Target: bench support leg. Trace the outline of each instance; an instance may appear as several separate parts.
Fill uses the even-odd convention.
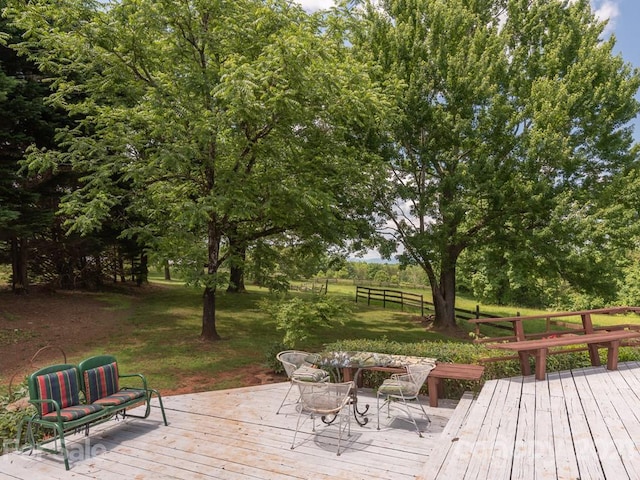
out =
[[[588,344],[587,347],[588,347],[589,355],[592,366],[599,366],[601,365],[600,358],[598,352],[598,346],[595,344]]]
[[[607,370],[616,370],[618,363],[618,353],[620,342],[619,340],[614,340],[609,343],[608,349],[607,366]]]
[[[529,360],[529,352],[525,351],[521,351],[519,352],[518,352],[520,363],[521,369],[523,376],[527,376],[531,374],[531,370]]]
[[[440,393],[439,390],[441,387],[441,379],[436,377],[428,376],[427,379],[428,392],[429,398],[429,402],[431,407],[438,407],[438,401]]]
[[[544,380],[546,376],[546,366],[547,354],[548,348],[541,348],[536,351],[535,356],[535,376],[537,380]]]

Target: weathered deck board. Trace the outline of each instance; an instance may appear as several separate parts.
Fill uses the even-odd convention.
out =
[[[0,479],[109,479],[113,478],[162,479],[215,479],[236,480],[259,479],[414,479],[436,444],[454,410],[456,402],[445,399],[438,408],[429,407],[427,398],[421,400],[431,420],[429,427],[424,420],[419,425],[426,429],[421,439],[407,422],[381,415],[381,430],[376,429],[376,401],[370,389],[359,392],[361,405],[370,404],[369,423],[362,427],[351,421],[351,437],[343,436],[344,450],[340,457],[336,456],[337,426],[326,427],[317,421],[317,434],[311,433],[311,422],[307,421],[298,437],[294,451],[290,449],[298,414],[294,405],[284,408],[279,415],[275,413],[288,387],[286,383],[169,397],[164,399],[169,426],[162,425],[159,409],[155,408],[150,418],[145,420],[131,418],[94,427],[89,437],[74,435],[69,438],[71,471],[65,471],[61,456],[43,453],[5,455],[0,457]]]
[[[521,377],[488,382],[490,395],[483,390],[468,411],[466,423],[458,429],[456,445],[452,447],[444,442],[435,450],[427,461],[420,478],[431,479],[587,479],[640,479],[640,364],[635,361],[619,365],[619,370],[610,371],[602,367],[591,367],[563,372],[550,373],[544,381],[536,381],[533,376]],[[522,386],[517,396],[516,384]]]
[[[369,422],[364,428],[352,422],[352,436],[347,438],[342,456],[336,457],[336,426],[320,427],[314,435],[309,422],[305,425],[294,450],[290,449],[297,416],[294,406],[290,406],[279,415],[274,415],[288,387],[287,383],[165,398],[169,426],[163,427],[157,407],[148,420],[130,419],[96,426],[89,437],[72,436],[71,471],[66,472],[60,456],[39,453],[31,456],[14,454],[0,456],[0,480],[31,479],[108,479],[117,477],[147,479],[215,479],[236,480],[259,479],[386,479],[390,480],[477,479],[640,479],[640,362],[621,363],[618,371],[608,371],[602,366],[548,374],[545,381],[537,381],[531,376],[487,381],[476,400],[465,394],[454,411],[455,402],[445,401],[437,408],[425,407],[432,421],[421,439],[410,424],[381,416],[381,431],[376,430],[375,398],[370,390],[360,391],[361,406],[370,403]]]

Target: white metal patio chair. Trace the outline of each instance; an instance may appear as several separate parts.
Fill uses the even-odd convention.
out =
[[[315,422],[316,417],[333,416],[337,421],[338,431],[337,454],[339,457],[341,453],[342,434],[344,430],[343,422],[346,417],[347,436],[351,435],[350,427],[351,409],[351,395],[355,385],[353,381],[337,383],[322,382],[318,383],[302,381],[293,379],[292,384],[297,385],[300,393],[300,401],[299,414],[293,439],[291,449],[295,448],[296,438],[300,428],[306,419],[311,418],[313,423],[312,431],[316,433]],[[334,419],[330,422],[324,424],[334,425]]]
[[[387,405],[387,416],[390,417],[390,403],[393,401],[399,401],[403,406],[408,415],[408,418],[398,416],[397,418],[408,421],[413,424],[419,436],[423,437],[406,401],[415,400],[428,422],[431,422],[418,397],[421,388],[431,371],[435,367],[434,363],[425,365],[407,365],[407,374],[394,374],[388,379],[384,380],[378,389],[377,393],[378,421],[377,429],[380,430],[380,409]],[[380,396],[386,397],[381,407],[380,403]]]
[[[329,381],[329,373],[324,370],[315,367],[307,359],[314,354],[308,352],[295,350],[288,350],[277,353],[276,357],[282,364],[290,383],[289,388],[283,399],[281,404],[276,413],[279,414],[282,407],[284,406],[293,386],[293,379],[309,382],[325,382]],[[297,401],[286,405],[299,403]]]

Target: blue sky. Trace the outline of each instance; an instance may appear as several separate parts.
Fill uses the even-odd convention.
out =
[[[640,69],[640,0],[591,0],[592,7],[600,19],[608,19],[606,35],[614,34],[616,38],[615,52],[622,54],[623,58],[635,67]],[[298,0],[304,8],[310,11],[328,8],[333,5],[333,0]],[[640,118],[637,117],[635,123],[635,140],[640,143]],[[640,92],[636,96],[640,101]]]

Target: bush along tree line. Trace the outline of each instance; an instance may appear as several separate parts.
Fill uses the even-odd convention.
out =
[[[483,0],[341,1],[331,10],[308,13],[292,2],[251,0],[177,3],[166,0],[87,1],[1,0],[5,38],[0,79],[0,104],[12,120],[2,128],[12,152],[2,151],[1,222],[5,257],[13,262],[13,290],[23,290],[30,275],[51,275],[70,287],[84,273],[95,272],[95,284],[109,273],[116,279],[125,260],[136,259],[133,270],[142,274],[148,261],[171,266],[203,291],[202,338],[216,340],[216,291],[224,284],[230,292],[243,292],[245,273],[275,289],[286,289],[288,279],[311,273],[336,252],[377,247],[386,259],[397,253],[400,264],[422,270],[432,292],[437,326],[455,326],[455,296],[463,289],[495,303],[573,303],[580,307],[639,300],[633,277],[637,275],[638,155],[630,122],[637,114],[640,73],[612,52],[616,38],[603,38],[604,23],[595,18],[588,0]],[[18,128],[20,122],[47,127],[37,132]],[[30,108],[11,103],[20,97]]]

